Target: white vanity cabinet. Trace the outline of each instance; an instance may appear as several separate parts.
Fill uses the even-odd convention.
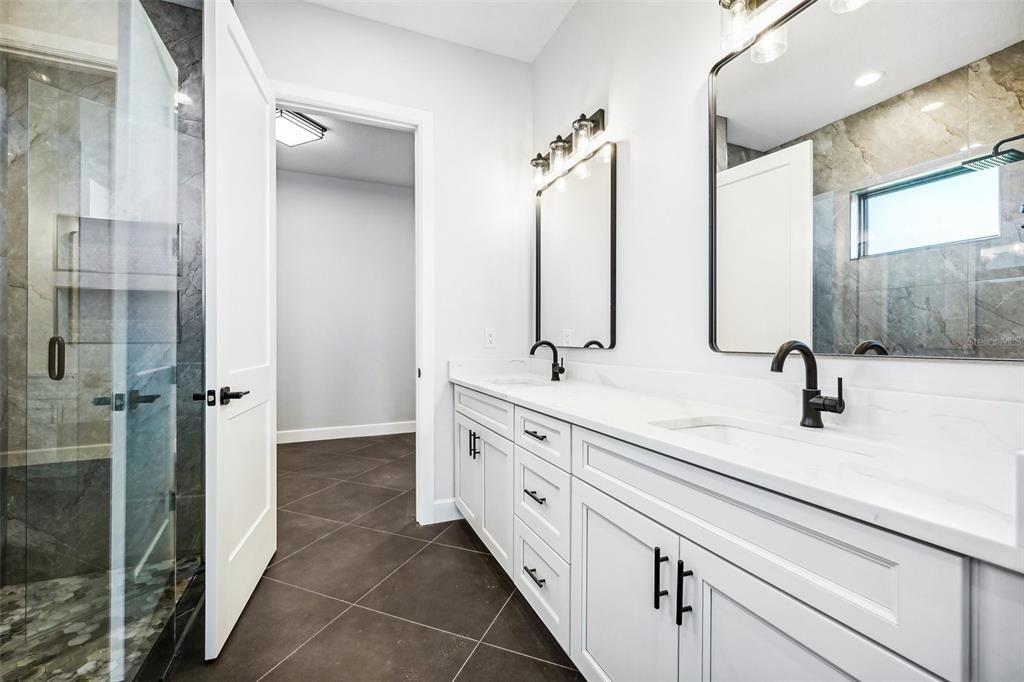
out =
[[[529,408],[458,386],[456,492],[459,509],[509,573],[529,603],[588,680],[674,682],[678,680],[776,682],[840,680],[1021,682],[1024,678],[1024,575],[992,566],[717,473],[546,414],[534,402]],[[508,430],[508,439],[471,418],[475,413]]]
[[[514,451],[512,442],[462,414],[455,414],[455,504],[467,521],[504,569],[511,574],[513,551],[513,524],[512,495]]]

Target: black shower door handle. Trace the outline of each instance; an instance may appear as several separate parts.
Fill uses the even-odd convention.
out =
[[[63,379],[65,374],[65,341],[60,335],[49,338],[47,359],[48,361],[48,373],[50,380],[59,381]]]

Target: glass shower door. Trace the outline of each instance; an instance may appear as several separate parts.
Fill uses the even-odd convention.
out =
[[[175,398],[178,270],[176,115],[177,70],[138,0],[103,0],[96,2],[4,0],[0,31],[19,21],[26,35],[43,36],[37,53],[1,54],[8,151],[0,242],[6,242],[10,285],[6,290],[4,391],[3,496],[5,507],[1,585],[0,679],[132,679],[173,611],[175,593],[174,515]],[[55,48],[70,51],[84,44],[93,51],[79,63],[49,59]]]

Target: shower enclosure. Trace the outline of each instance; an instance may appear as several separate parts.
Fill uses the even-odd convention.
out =
[[[0,10],[0,499],[0,679],[133,679],[173,612],[179,588],[175,546],[178,311],[181,242],[178,215],[177,67],[139,0],[2,0]]]

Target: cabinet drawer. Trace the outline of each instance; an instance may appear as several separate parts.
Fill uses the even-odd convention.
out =
[[[489,428],[499,435],[512,440],[513,436],[514,409],[512,404],[494,397],[456,385],[455,390],[455,410]]]
[[[515,455],[515,480],[513,493],[515,501],[515,514],[564,559],[568,562],[570,555],[571,496],[570,475],[517,445]]]
[[[686,463],[585,429],[573,428],[573,474],[785,592],[947,679],[963,679],[967,673],[967,559],[711,472]]]
[[[571,425],[555,418],[516,406],[515,411],[515,443],[519,445],[561,469],[571,472],[570,452],[571,448]]]
[[[564,650],[568,651],[570,646],[570,566],[563,560],[517,517],[515,521],[515,542],[513,572],[515,584],[540,618]]]

